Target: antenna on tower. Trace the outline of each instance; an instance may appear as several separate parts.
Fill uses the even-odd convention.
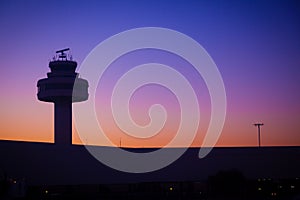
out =
[[[60,50],[56,51],[57,54],[61,54],[59,56],[60,60],[67,60],[67,56],[65,52],[65,51],[69,51],[70,49],[71,48],[67,48]]]
[[[261,135],[260,131],[260,127],[264,125],[263,123],[254,123],[256,124],[252,124],[257,127],[258,127],[258,146],[261,147],[261,140],[260,135]]]

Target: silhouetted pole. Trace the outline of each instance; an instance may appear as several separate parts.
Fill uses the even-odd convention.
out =
[[[258,127],[258,146],[261,147],[261,141],[260,134],[261,136],[260,131],[260,127],[264,125],[263,123],[256,123],[253,125]]]

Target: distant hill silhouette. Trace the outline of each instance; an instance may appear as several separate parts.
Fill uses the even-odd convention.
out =
[[[135,174],[120,172],[110,168],[101,163],[88,153],[84,146],[78,145],[58,145],[47,143],[40,143],[9,141],[0,141],[0,167],[7,175],[17,178],[25,178],[28,184],[36,185],[45,184],[49,185],[78,184],[92,184],[125,183],[155,181],[189,181],[204,180],[222,170],[237,169],[247,178],[271,177],[274,178],[287,178],[300,177],[300,147],[264,147],[260,148],[252,147],[230,148],[214,148],[208,156],[202,159],[198,159],[198,154],[199,148],[189,148],[185,154],[172,164],[160,170],[153,172],[141,174]],[[130,149],[130,151],[143,152],[156,149]],[[96,148],[115,148],[113,147],[93,147]]]

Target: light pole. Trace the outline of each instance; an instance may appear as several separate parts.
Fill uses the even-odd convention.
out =
[[[264,125],[263,123],[256,123],[252,125],[254,125],[254,126],[258,127],[258,146],[261,147],[261,141],[260,134],[261,136],[260,131],[260,127]]]

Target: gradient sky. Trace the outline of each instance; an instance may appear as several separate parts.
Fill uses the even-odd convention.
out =
[[[53,104],[38,101],[36,95],[37,91],[36,84],[38,79],[46,77],[46,73],[49,72],[48,63],[57,49],[70,47],[73,57],[80,65],[91,50],[102,41],[115,34],[129,29],[149,26],[169,28],[183,33],[191,37],[201,44],[215,61],[223,78],[227,95],[227,117],[222,134],[218,142],[218,146],[257,146],[257,130],[252,124],[260,120],[266,125],[262,127],[262,146],[300,145],[300,89],[300,1],[140,1],[9,1],[1,0],[0,5],[0,88],[1,94],[0,111],[0,139],[11,140],[53,142]],[[99,119],[109,137],[117,144],[122,137],[122,146],[160,146],[172,138],[179,121],[178,114],[180,110],[175,97],[166,89],[157,85],[145,86],[133,96],[131,104],[132,115],[138,124],[144,125],[150,122],[146,112],[151,104],[162,103],[168,112],[169,117],[165,127],[158,136],[147,140],[135,140],[123,134],[114,125],[109,114],[104,116],[102,110],[109,109],[105,95],[108,95],[114,81],[123,70],[139,64],[155,61],[175,67],[187,66],[182,72],[189,76],[197,90],[197,95],[201,111],[201,119],[198,134],[193,145],[200,146],[209,122],[210,104],[207,89],[201,77],[194,76],[187,63],[176,56],[165,52],[151,50],[140,52],[133,52],[117,60],[112,66],[112,73],[103,79],[103,85],[99,84],[96,96],[96,105]],[[80,143],[75,129],[73,143]],[[87,143],[95,143],[87,138]]]

